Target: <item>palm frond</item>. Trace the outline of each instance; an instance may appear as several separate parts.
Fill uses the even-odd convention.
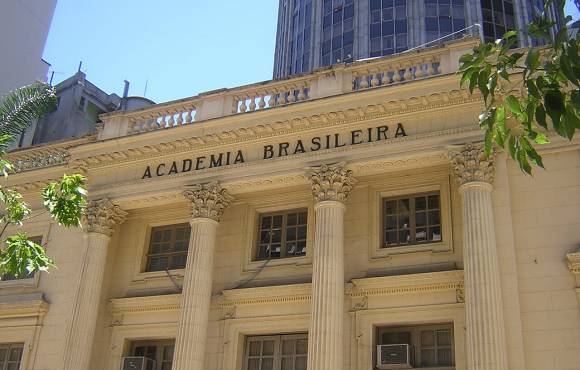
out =
[[[42,83],[35,83],[13,91],[4,96],[0,102],[0,136],[9,135],[14,139],[34,120],[42,117],[56,107],[57,101],[54,89],[49,85]]]

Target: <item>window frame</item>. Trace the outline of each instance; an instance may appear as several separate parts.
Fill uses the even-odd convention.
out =
[[[312,200],[311,192],[307,190],[287,193],[282,201],[279,196],[271,196],[256,198],[248,201],[244,208],[242,217],[244,234],[241,242],[244,247],[244,256],[241,262],[242,274],[253,274],[258,270],[263,270],[278,269],[291,266],[292,269],[290,274],[302,272],[306,273],[312,264],[312,253],[315,222],[314,211],[314,204]],[[306,256],[298,256],[290,258],[281,258],[266,260],[256,260],[257,249],[258,243],[259,215],[265,213],[273,213],[293,209],[307,209],[308,213],[306,243]],[[265,270],[262,274],[267,273]]]
[[[311,216],[309,218],[309,212],[308,208],[295,208],[291,209],[287,209],[273,212],[258,213],[258,218],[256,234],[255,236],[256,240],[255,254],[253,259],[254,261],[263,262],[270,260],[279,260],[283,259],[305,257],[308,249],[308,222]],[[279,216],[282,215],[281,237],[280,248],[280,257],[260,259],[259,255],[260,251],[261,239],[260,235],[262,231],[261,222],[263,217],[268,217]],[[300,255],[286,256],[287,247],[286,246],[287,241],[286,238],[288,226],[287,223],[288,215],[292,213],[301,213],[306,211],[306,216],[307,218],[305,226],[306,226],[305,245],[306,250],[304,255]]]
[[[396,256],[412,255],[416,253],[432,252],[431,253],[453,252],[453,247],[451,190],[451,184],[448,172],[444,171],[436,171],[426,176],[409,176],[404,178],[396,177],[374,183],[369,186],[369,199],[371,203],[369,210],[369,219],[371,223],[372,240],[369,244],[369,261],[378,261]],[[388,198],[411,196],[439,191],[440,200],[441,241],[383,248],[384,237],[383,220],[383,199]],[[410,184],[405,188],[401,188],[401,183]]]
[[[144,271],[142,272],[149,273],[156,273],[168,271],[176,271],[183,270],[186,266],[172,269],[168,268],[169,266],[162,270],[149,270],[151,256],[157,257],[162,256],[167,256],[170,258],[181,255],[185,254],[186,260],[189,247],[189,240],[187,247],[184,251],[177,252],[175,251],[164,253],[151,254],[151,250],[153,242],[153,236],[156,229],[167,229],[172,230],[172,234],[170,243],[175,243],[175,230],[182,227],[186,225],[190,228],[190,234],[191,232],[191,227],[189,223],[172,223],[168,224],[150,227],[148,237],[149,242],[145,250],[145,254]],[[168,260],[168,266],[170,261]]]
[[[395,326],[377,326],[375,332],[375,340],[377,346],[382,344],[381,336],[385,333],[395,333],[410,332],[410,344],[413,349],[414,368],[420,369],[439,368],[453,368],[456,366],[455,355],[455,340],[454,333],[455,329],[453,323],[436,323],[430,324],[426,323],[421,325]],[[425,349],[449,348],[451,352],[451,359],[452,363],[447,365],[438,365],[427,367],[421,367],[421,352],[424,347],[429,347]],[[448,330],[450,334],[450,346],[421,346],[421,335],[423,331],[435,331]],[[375,361],[374,368],[376,368],[376,359]]]
[[[258,342],[268,340],[274,340],[273,363],[273,370],[281,370],[282,358],[282,340],[286,339],[303,340],[308,341],[308,333],[298,333],[296,334],[263,335],[249,335],[244,338],[243,358],[242,359],[243,365],[242,370],[249,370],[248,364],[250,359],[249,352],[251,342]],[[305,355],[299,357],[306,357],[307,362],[308,349],[307,348]],[[295,353],[293,357],[297,357]],[[257,358],[263,357],[261,356]]]
[[[6,348],[7,349],[7,353],[9,356],[10,350],[17,348],[21,348],[20,358],[17,362],[15,361],[11,361],[7,355],[6,359],[2,362],[0,362],[0,370],[2,370],[7,369],[7,365],[17,363],[18,365],[18,369],[22,368],[23,362],[24,362],[25,352],[25,344],[20,342],[16,343],[0,343],[0,349]]]
[[[393,197],[383,197],[381,207],[382,231],[381,235],[382,239],[381,244],[381,248],[392,248],[408,246],[413,246],[434,243],[440,243],[443,239],[443,235],[441,215],[441,194],[437,191],[418,193]],[[409,199],[409,235],[411,239],[409,243],[405,244],[401,243],[390,246],[386,243],[387,221],[386,212],[385,210],[387,202],[394,201],[404,200]],[[440,198],[438,199],[439,207],[435,210],[439,211],[439,224],[431,224],[426,221],[425,228],[426,230],[432,227],[440,227],[440,240],[426,240],[422,242],[416,240],[416,222],[416,198],[421,197],[428,197],[436,195]],[[427,214],[433,209],[430,209],[427,202],[425,213]],[[401,230],[398,226],[395,230],[398,234]],[[399,213],[396,214],[398,217]]]
[[[173,356],[175,348],[175,339],[153,339],[149,340],[145,339],[141,339],[139,340],[135,340],[130,343],[131,351],[130,349],[131,356],[137,356],[135,353],[137,346],[143,346],[156,347],[156,353],[160,353],[163,355],[165,347],[172,344],[174,348],[169,360],[162,358],[160,362],[155,358],[156,366],[155,366],[156,370],[162,370],[163,364],[168,362],[173,363]]]

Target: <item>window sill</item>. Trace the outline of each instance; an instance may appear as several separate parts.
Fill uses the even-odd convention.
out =
[[[307,256],[293,257],[265,260],[253,261],[246,263],[244,267],[243,272],[254,272],[263,269],[268,268],[290,266],[308,266],[312,264],[311,258]]]
[[[370,259],[379,259],[390,258],[395,255],[402,255],[414,253],[428,252],[435,253],[447,252],[451,251],[450,244],[445,242],[435,242],[437,243],[420,244],[392,247],[387,247],[376,249]]]
[[[19,279],[3,281],[0,281],[0,289],[9,288],[33,288],[37,287],[38,279],[36,274],[34,277],[25,279]]]
[[[183,279],[185,273],[185,269],[177,269],[177,270],[146,272],[139,273],[133,278],[132,284],[136,284],[143,283],[149,281],[159,280],[163,280],[171,278],[180,280]]]

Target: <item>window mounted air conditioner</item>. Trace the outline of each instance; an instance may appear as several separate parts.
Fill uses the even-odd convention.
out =
[[[128,357],[122,357],[122,365],[121,370],[155,370],[156,366],[156,362],[150,358],[134,356]]]
[[[382,369],[408,369],[413,368],[413,361],[412,346],[405,344],[391,344],[387,345],[377,345],[377,368]]]

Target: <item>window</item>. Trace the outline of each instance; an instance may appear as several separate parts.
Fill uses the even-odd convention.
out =
[[[178,224],[152,228],[149,250],[147,257],[147,264],[146,271],[159,271],[185,268],[190,235],[190,224]]]
[[[388,247],[428,243],[441,242],[442,238],[440,198],[439,193],[428,193],[417,195],[383,199],[383,239],[382,248]]]
[[[11,274],[4,274],[0,280],[1,281],[11,281],[29,279],[33,278],[35,276],[35,272],[34,272],[21,276],[17,277]],[[34,243],[41,245],[42,243],[42,236],[35,236],[27,238]],[[0,370],[4,370],[1,366]]]
[[[0,344],[0,370],[19,370],[23,352],[24,345],[21,343],[17,344]]]
[[[502,37],[505,32],[509,30],[515,29],[514,5],[513,0],[481,0],[482,13],[483,19],[483,28],[485,40],[487,42],[493,42],[497,39]]]
[[[307,214],[307,210],[293,210],[281,212],[265,214],[259,215],[259,223],[258,246],[257,260],[263,260],[301,256],[306,255]]]
[[[432,41],[446,36],[459,31],[465,28],[465,19],[464,0],[425,0],[425,22],[427,41]],[[463,33],[458,33],[439,41],[446,41],[463,37]]]
[[[310,71],[309,58],[312,17],[312,0],[296,0],[294,4],[296,8],[293,10],[292,27],[290,45],[291,45],[290,52],[290,74],[302,73]]]
[[[328,66],[336,63],[347,62],[351,62],[353,58],[354,30],[354,0],[324,0],[323,7],[323,17],[322,26],[323,42],[321,48],[321,66]]]
[[[164,340],[160,341],[145,341],[133,342],[132,347],[132,356],[140,356],[149,358],[155,361],[156,365],[155,370],[171,370],[174,350],[174,340]]]
[[[299,334],[297,335],[290,335],[251,337],[247,338],[245,355],[244,360],[244,370],[306,370],[307,362],[308,340],[307,334]]]
[[[442,324],[440,325],[431,325],[400,327],[380,327],[377,331],[377,342],[379,345],[396,344],[407,344],[411,346],[412,359],[415,367],[422,368],[452,366],[454,365],[454,353],[453,324]]]
[[[407,39],[407,0],[370,0],[370,57],[375,57],[400,53],[408,48]]]

